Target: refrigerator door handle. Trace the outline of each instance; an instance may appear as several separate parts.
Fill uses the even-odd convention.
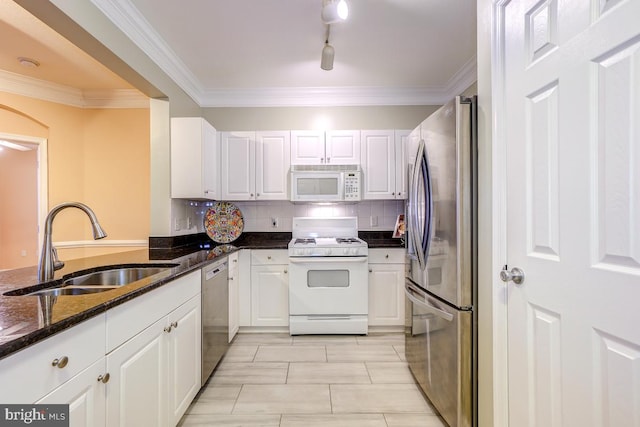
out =
[[[412,187],[412,205],[413,211],[411,213],[414,247],[420,267],[423,271],[426,267],[431,239],[431,227],[433,207],[432,202],[432,193],[430,173],[425,141],[421,140],[419,145],[413,172]],[[424,204],[423,232],[421,234],[418,222],[420,222],[418,197],[419,191],[419,183],[423,183],[425,194],[424,200],[420,202]]]
[[[448,321],[452,321],[454,319],[454,315],[434,306],[427,301],[426,296],[419,290],[407,282],[405,285],[405,293],[408,299],[412,302],[423,308],[428,309],[436,315]],[[414,295],[417,294],[424,299],[419,299]]]

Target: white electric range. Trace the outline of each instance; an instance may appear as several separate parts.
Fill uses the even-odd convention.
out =
[[[304,217],[293,217],[292,239],[288,246],[289,258],[289,289],[290,335],[309,334],[367,334],[368,328],[368,244],[358,237],[357,217],[332,217],[326,218]]]

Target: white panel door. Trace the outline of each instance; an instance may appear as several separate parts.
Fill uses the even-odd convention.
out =
[[[256,200],[289,200],[288,182],[288,178],[291,161],[290,131],[261,131],[256,133]]]
[[[287,265],[262,265],[252,267],[251,280],[251,315],[252,317],[251,326],[288,326],[289,322],[289,294]]]
[[[507,266],[524,269],[525,281],[519,285],[512,281],[507,284],[509,388],[509,425],[514,426],[640,426],[640,209],[640,0],[604,1],[515,0],[498,3],[496,18],[505,17],[496,40],[504,40],[504,49],[498,51],[498,63],[505,66],[493,75],[501,75],[503,97],[495,97],[506,150]]]
[[[362,166],[364,181],[364,199],[395,199],[395,134],[393,130],[361,130],[362,146]]]
[[[408,177],[407,155],[406,150],[410,142],[410,135],[411,131],[407,130],[395,130],[395,199],[407,199]]]
[[[291,133],[291,164],[296,165],[325,164],[325,135],[324,131],[310,130],[293,130]]]
[[[143,426],[168,426],[166,400],[167,387],[166,382],[167,353],[167,341],[164,329],[166,320],[164,317],[107,355],[107,370],[111,377],[107,385],[107,426],[133,427]]]
[[[356,165],[360,164],[361,157],[361,151],[360,147],[361,139],[361,135],[359,130],[334,130],[326,132],[326,137],[325,152],[326,156],[325,163],[330,164],[349,165]]]
[[[169,425],[177,425],[201,387],[201,295],[197,295],[169,314],[165,327],[170,328],[167,334],[169,355],[168,360],[168,409]]]
[[[251,200],[255,199],[255,132],[221,132],[221,169],[222,173],[221,182],[222,186],[221,193],[223,200]]]

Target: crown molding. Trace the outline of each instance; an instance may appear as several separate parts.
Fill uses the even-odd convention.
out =
[[[76,88],[1,70],[0,71],[0,91],[70,106],[81,108],[149,108],[149,99],[138,91],[134,89],[92,90],[84,91]]]
[[[203,88],[201,83],[163,39],[161,35],[154,29],[134,5],[128,0],[90,0],[94,5],[110,20],[139,48],[155,63],[183,90],[197,103],[201,105],[201,95]]]

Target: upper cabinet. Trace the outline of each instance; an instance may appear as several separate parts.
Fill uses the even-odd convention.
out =
[[[360,164],[360,131],[356,130],[318,131],[302,130],[304,131],[291,131],[291,165],[340,164]]]
[[[180,117],[171,119],[171,198],[203,199],[220,199],[220,189],[219,184],[220,180],[218,167],[219,155],[215,128],[204,119],[199,117]]]
[[[221,198],[225,200],[288,200],[288,173],[290,165],[290,158],[291,144],[289,131],[247,131],[243,132],[221,132],[220,138],[221,146]]]
[[[409,131],[383,130],[362,130],[361,134],[362,142],[361,159],[364,181],[364,200],[387,199],[405,199],[407,195],[406,163],[404,146]]]

